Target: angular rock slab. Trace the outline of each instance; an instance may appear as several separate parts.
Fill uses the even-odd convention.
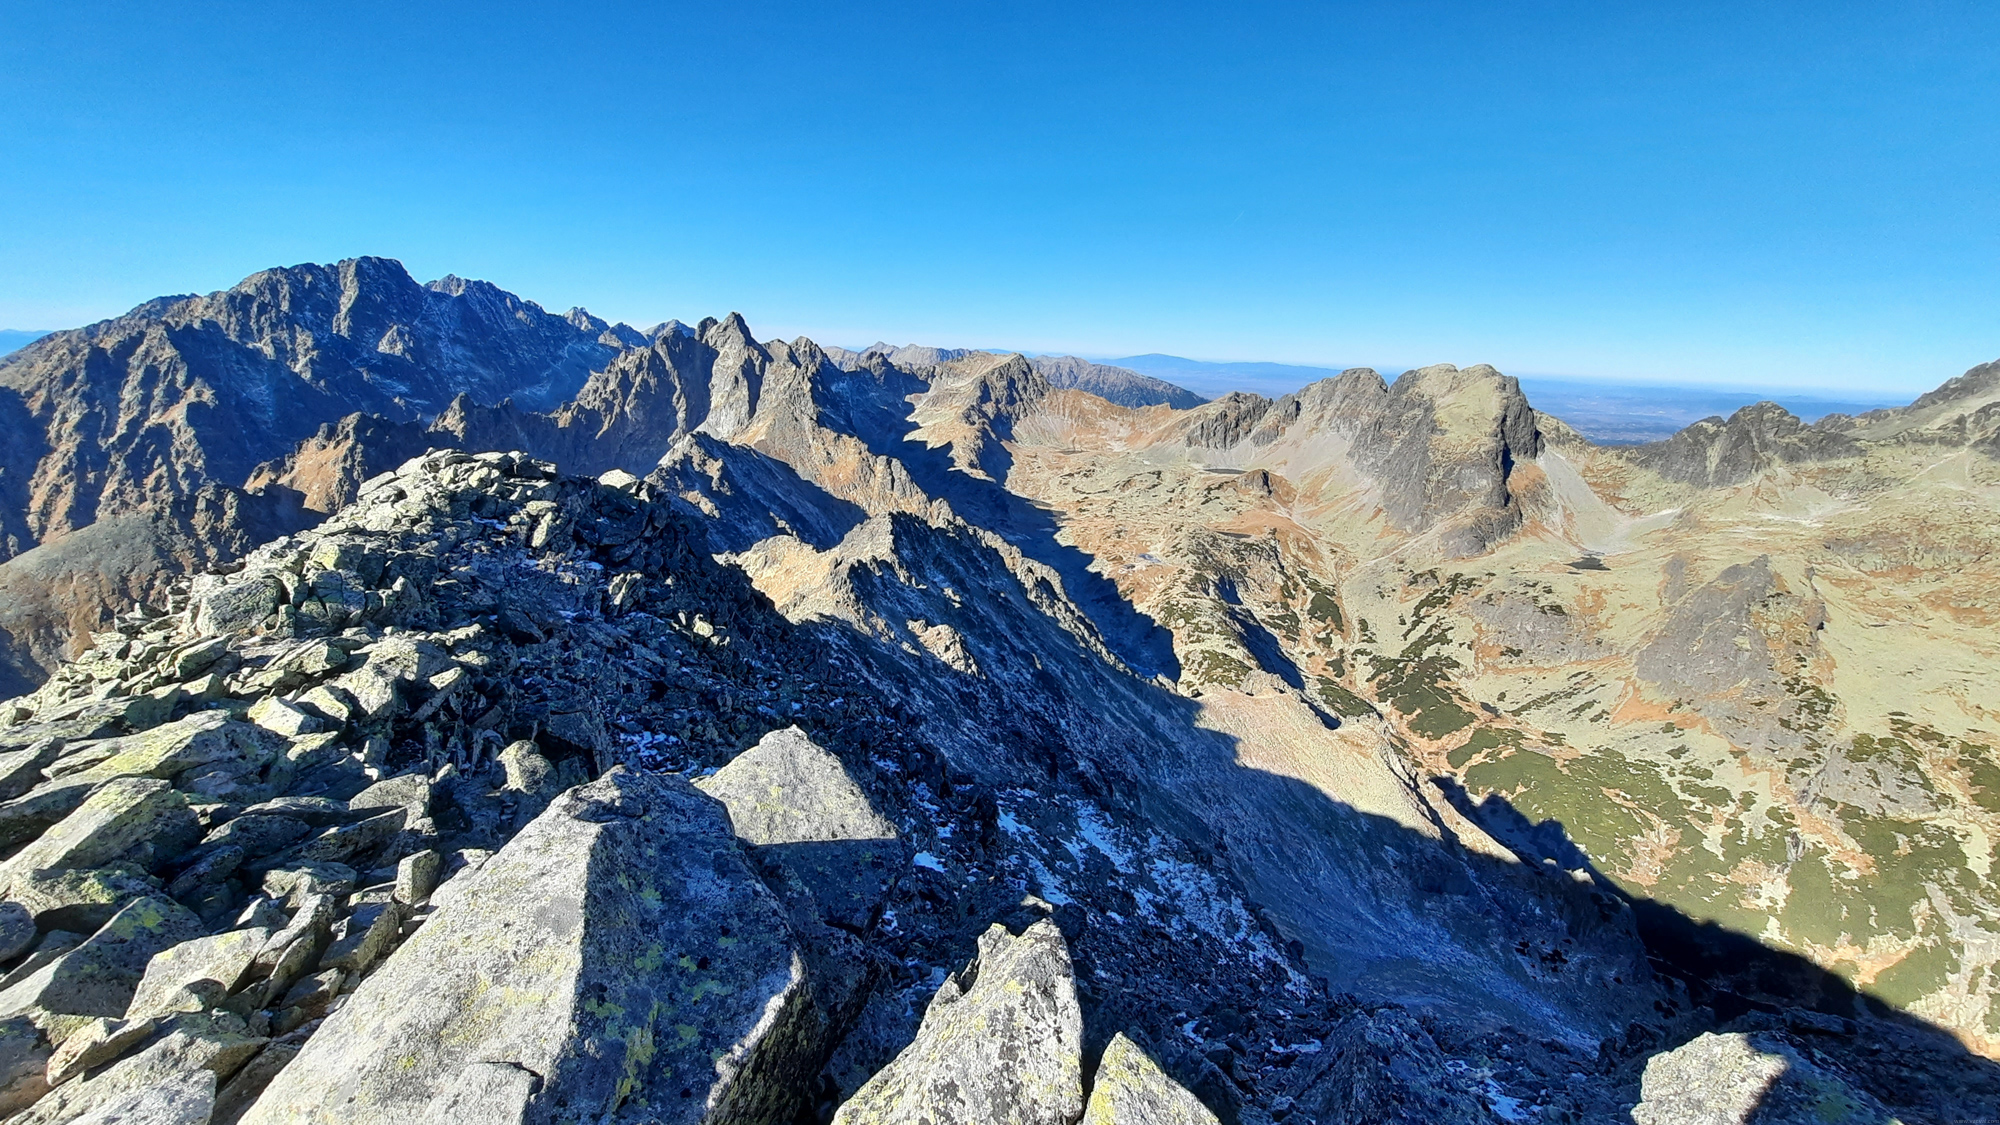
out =
[[[739,754],[715,774],[698,782],[698,787],[726,804],[735,833],[751,844],[766,845],[821,841],[896,839],[896,827],[875,811],[864,791],[850,778],[840,760],[813,741],[797,726],[766,734],[756,745]]]
[[[1196,1097],[1167,1074],[1132,1040],[1120,1032],[1110,1041],[1095,1075],[1091,1096],[1081,1125],[1221,1125],[1217,1117]]]
[[[1676,1049],[1649,1058],[1642,1079],[1642,1101],[1630,1113],[1636,1125],[1761,1125],[1888,1125],[1894,1119],[1880,1103],[1805,1059],[1789,1045],[1773,1037],[1740,1033],[1705,1033]]]
[[[1328,1035],[1307,1083],[1296,1096],[1297,1112],[1317,1121],[1363,1121],[1385,1125],[1491,1125],[1495,1118],[1477,1094],[1447,1066],[1448,1060],[1419,1021],[1405,1010],[1387,1009],[1372,1014],[1358,1013],[1347,1018]]]
[[[810,890],[826,918],[853,929],[864,929],[873,923],[894,881],[907,862],[894,824],[881,816],[835,755],[816,744],[798,726],[770,733],[711,776],[696,782],[698,788],[724,802],[738,837],[789,867]]]
[[[159,836],[183,847],[200,836],[199,822],[184,797],[165,781],[140,777],[124,777],[109,781],[90,794],[78,808],[0,867],[0,882],[10,883],[28,872],[100,866]]]
[[[776,1122],[788,1119],[824,1052],[822,1024],[781,907],[747,864],[720,805],[679,780],[618,770],[561,796],[484,865],[322,1025],[242,1120],[244,1125],[394,1123],[456,1119],[471,1122]]]
[[[932,1000],[914,1041],[839,1108],[833,1125],[1070,1125],[1084,1111],[1081,1076],[1081,1013],[1075,993],[1072,964],[1063,938],[1052,921],[1042,920],[1015,938],[997,923],[980,938],[978,959],[968,987],[950,978]]]
[[[199,918],[176,902],[151,896],[132,901],[87,940],[0,992],[0,1015],[33,1014],[37,1011],[79,1016],[123,1017],[154,954],[202,936],[203,927]]]

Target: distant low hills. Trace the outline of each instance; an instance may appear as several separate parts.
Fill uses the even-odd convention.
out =
[[[7,355],[50,333],[45,330],[28,330],[0,329],[0,355]]]

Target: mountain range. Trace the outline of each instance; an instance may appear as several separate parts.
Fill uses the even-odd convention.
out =
[[[387,258],[266,270],[219,294],[158,298],[115,320],[49,335],[0,360],[0,623],[6,642],[0,744],[27,773],[0,810],[11,872],[86,871],[93,890],[9,890],[38,933],[100,951],[137,902],[186,926],[159,954],[249,931],[323,934],[288,978],[268,966],[145,1016],[147,967],[114,1006],[18,984],[83,954],[22,943],[0,997],[42,1059],[93,1049],[105,1071],[26,1100],[23,1120],[68,1120],[131,1094],[217,1057],[209,1098],[246,1121],[307,1120],[341,1090],[368,1121],[488,1102],[529,1121],[596,1097],[593,1120],[993,1120],[993,1104],[1042,1105],[1023,1120],[1114,1120],[1120,1068],[1174,1120],[1687,1121],[1687,1100],[1735,1098],[1759,1120],[1964,1120],[2000,1103],[2000,904],[1988,879],[2000,818],[1994,588],[2000,495],[2000,362],[1972,369],[1904,406],[1804,420],[1758,402],[1640,445],[1600,445],[1531,404],[1520,382],[1486,366],[1342,371],[1285,394],[1200,397],[1128,362],[759,339],[739,314],[637,330],[453,277],[421,285]],[[200,843],[119,812],[117,842],[63,851],[88,803],[140,776],[202,818]],[[545,942],[580,940],[575,1003],[496,934],[537,909],[532,887],[578,885],[583,923],[535,914]],[[557,989],[567,1023],[516,1041],[478,979]],[[675,958],[730,974],[689,1001],[644,974]],[[157,1021],[114,1048],[70,1045],[87,1018]],[[696,883],[741,929],[683,935]],[[767,998],[699,1020],[660,1014],[709,994]],[[442,865],[442,903],[404,887],[403,863]],[[615,951],[645,932],[675,933],[657,962]],[[425,1024],[428,989],[460,1024]]]

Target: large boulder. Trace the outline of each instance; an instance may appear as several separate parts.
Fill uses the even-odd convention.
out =
[[[267,1040],[249,1033],[242,1020],[230,1015],[182,1014],[170,1030],[139,1051],[82,1080],[67,1082],[40,1100],[30,1110],[10,1120],[7,1125],[70,1125],[86,1114],[122,1104],[160,1116],[108,1117],[114,1120],[165,1124],[188,1120],[168,1113],[190,1113],[198,1123],[213,1104],[215,1087],[260,1051]]]
[[[996,923],[980,939],[976,965],[946,982],[932,1000],[914,1040],[839,1108],[833,1125],[1070,1125],[1084,1112],[1081,1072],[1081,1017],[1068,949],[1056,925],[1044,918],[1016,937]]]
[[[157,840],[159,857],[149,854],[144,858],[155,859],[179,852],[202,834],[198,819],[183,796],[164,781],[139,776],[110,780],[88,796],[76,810],[0,866],[0,885],[11,885],[18,877],[36,872],[98,867]]]
[[[741,839],[788,866],[810,890],[827,918],[851,929],[864,929],[875,921],[891,886],[906,862],[894,824],[879,814],[836,756],[815,743],[801,729],[795,727],[772,732],[697,786],[726,804],[734,830]]]
[[[678,779],[618,770],[563,795],[478,870],[318,1029],[242,1120],[247,1125],[286,1123],[529,1122],[775,1122],[789,1119],[824,1054],[823,1026],[783,911],[735,842],[722,806]]]
[[[1642,1102],[1630,1112],[1635,1125],[1741,1125],[1753,1121],[1761,1125],[1887,1125],[1893,1118],[1880,1103],[1808,1060],[1801,1051],[1774,1034],[1705,1033],[1675,1049],[1648,1059],[1641,1085]]]
[[[153,957],[162,951],[203,935],[203,926],[198,916],[172,900],[147,896],[125,906],[91,937],[0,992],[0,1017],[44,1013],[81,1017],[123,1017]]]
[[[1196,1097],[1167,1074],[1131,1039],[1119,1032],[1108,1045],[1097,1070],[1082,1125],[1220,1125],[1218,1118]]]

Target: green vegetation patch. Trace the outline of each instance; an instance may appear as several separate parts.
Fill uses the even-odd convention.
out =
[[[1504,748],[1519,748],[1523,741],[1521,732],[1506,728],[1482,727],[1473,732],[1466,742],[1449,752],[1446,759],[1454,769],[1462,769],[1475,757],[1484,752]]]
[[[1342,718],[1355,718],[1376,714],[1375,708],[1365,699],[1333,680],[1325,677],[1314,677],[1316,690],[1329,709]]]

